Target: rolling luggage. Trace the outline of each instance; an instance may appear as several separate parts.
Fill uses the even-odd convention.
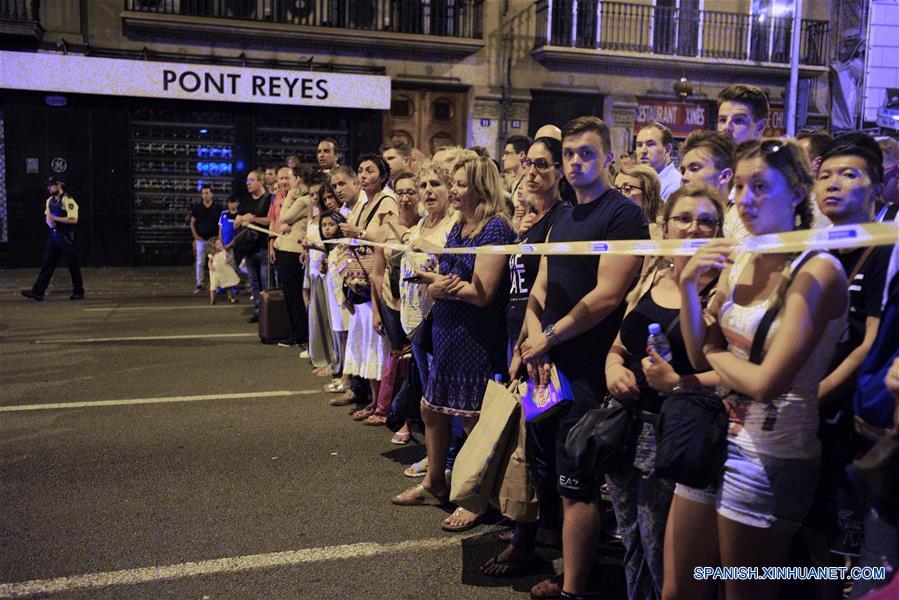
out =
[[[260,293],[260,307],[258,325],[261,343],[272,344],[290,339],[292,334],[292,327],[284,295],[282,289],[268,289]],[[272,281],[270,272],[268,281]]]

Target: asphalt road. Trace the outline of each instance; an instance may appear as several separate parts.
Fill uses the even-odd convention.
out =
[[[465,534],[445,534],[437,526],[445,514],[435,507],[396,507],[388,499],[416,482],[403,476],[402,468],[425,455],[423,445],[391,446],[389,430],[351,422],[347,408],[328,407],[322,383],[292,349],[260,344],[241,304],[206,306],[206,295],[192,296],[192,269],[85,269],[86,301],[68,301],[68,274],[63,266],[44,302],[29,301],[17,294],[37,276],[35,271],[0,271],[0,598],[19,597],[130,599],[423,598],[519,599],[535,582],[560,567],[560,553],[544,549],[530,574],[500,581],[480,575],[478,565],[503,547],[497,538],[500,525],[485,525]],[[612,555],[597,567],[598,585],[609,599],[623,596],[622,574]]]

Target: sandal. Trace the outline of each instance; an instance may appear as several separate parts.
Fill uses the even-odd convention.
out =
[[[391,499],[391,503],[402,506],[418,506],[431,505],[440,507],[445,506],[449,503],[448,493],[439,497],[428,490],[422,485],[418,485]],[[412,493],[416,494],[410,496]]]
[[[545,537],[541,540],[541,532],[547,531],[539,528],[535,542],[537,547],[541,547],[553,549],[561,549],[561,541],[555,542],[549,542],[545,541]],[[500,541],[507,543],[511,543],[514,535],[514,527],[500,532],[497,536]]]
[[[332,377],[332,373],[330,368],[326,367],[319,367],[313,369],[312,373],[316,376],[323,377]]]
[[[561,598],[562,593],[563,575],[559,574],[538,582],[530,589],[530,597],[535,600],[545,600]]]
[[[387,421],[387,417],[385,416],[374,414],[372,414],[364,420],[364,424],[370,426],[381,426],[386,425]]]
[[[342,381],[338,379],[332,381],[324,386],[323,385],[323,390],[330,393],[342,393],[346,391]]]
[[[356,402],[356,399],[354,395],[351,390],[346,390],[344,395],[334,398],[329,401],[329,405],[337,407],[347,406]]]
[[[486,561],[479,569],[484,574],[491,577],[515,577],[523,573],[528,570],[534,561],[534,557],[524,560],[503,560],[500,558],[504,550]]]
[[[481,524],[484,515],[474,515],[474,518],[469,521],[456,525],[449,523],[451,519],[460,517],[466,513],[474,514],[472,512],[459,506],[450,517],[448,517],[441,522],[440,528],[444,531],[456,533],[467,531]]]
[[[406,445],[411,441],[412,437],[412,432],[410,431],[403,432],[397,431],[392,437],[390,441],[392,444],[399,445]]]
[[[406,476],[412,478],[424,477],[426,475],[428,467],[428,461],[426,457],[408,467],[402,473]]]
[[[367,425],[367,420],[374,415],[375,407],[371,406],[356,411],[352,413],[351,418],[355,421],[365,421]]]

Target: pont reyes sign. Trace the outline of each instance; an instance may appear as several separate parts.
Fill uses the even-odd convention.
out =
[[[21,90],[194,100],[386,110],[390,108],[391,83],[389,77],[368,75],[219,66],[101,58],[70,55],[0,51],[0,88]]]

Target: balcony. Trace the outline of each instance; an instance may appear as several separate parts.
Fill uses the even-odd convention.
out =
[[[638,67],[654,67],[709,70],[724,66],[729,73],[756,73],[785,72],[789,69],[793,16],[755,15],[680,8],[659,7],[646,4],[589,0],[537,0],[536,5],[537,32],[533,54],[538,61],[545,63],[580,63]],[[829,22],[802,19],[800,33],[800,74],[805,77],[816,77],[827,70]]]
[[[484,0],[125,0],[122,16],[126,31],[130,35],[205,37],[214,36],[231,41],[236,39],[245,42],[286,44],[307,47],[342,47],[461,56],[470,55],[484,47],[483,32]]]
[[[0,38],[20,42],[29,42],[36,43],[41,41],[44,31],[40,23],[40,0],[0,0]]]

